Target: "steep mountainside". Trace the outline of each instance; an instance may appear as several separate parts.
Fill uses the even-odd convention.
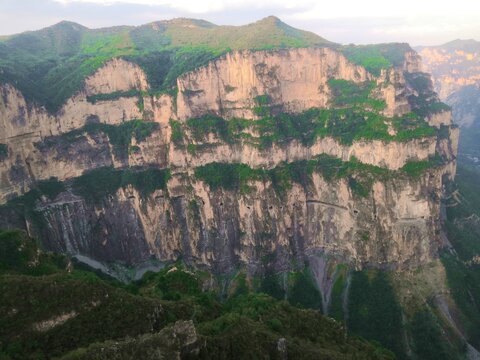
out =
[[[344,328],[338,323],[321,315],[318,311],[302,309],[265,295],[250,294],[239,286],[221,302],[213,288],[202,292],[202,285],[216,281],[206,273],[193,273],[184,269],[178,264],[157,274],[151,273],[140,282],[127,286],[85,270],[79,264],[71,262],[63,256],[44,253],[21,231],[0,232],[0,318],[2,322],[0,333],[0,358],[5,359],[152,359],[226,359],[262,356],[277,359],[291,358],[300,359],[322,358],[337,359],[394,359],[392,353],[357,337],[346,336]]]
[[[480,166],[480,115],[480,42],[473,40],[456,40],[440,46],[419,48],[419,52],[423,59],[425,70],[432,73],[435,90],[439,93],[441,99],[452,107],[454,122],[464,129],[461,133],[461,138],[459,152],[461,161],[468,165]]]
[[[444,265],[444,252],[455,256],[445,232],[445,203],[452,205],[459,130],[452,122],[450,108],[439,100],[429,75],[421,70],[420,56],[405,44],[341,46],[292,28],[271,17],[245,27],[219,27],[203,21],[180,19],[133,28],[91,30],[66,22],[41,31],[11,37],[0,43],[2,73],[0,94],[0,228],[22,228],[48,250],[65,254],[123,280],[139,279],[147,270],[157,270],[178,261],[193,271],[204,271],[217,280],[203,281],[201,289],[216,288],[222,297],[238,288],[264,292],[295,305],[316,309],[346,323],[349,330],[392,350],[398,358],[460,358],[467,351],[475,356],[479,341],[475,320],[465,329],[464,317],[478,312],[460,304],[451,292],[449,268]],[[32,64],[45,64],[44,78],[26,68]],[[39,39],[43,39],[28,57],[23,52]],[[96,352],[97,346],[110,348],[110,344],[97,344],[82,353]],[[133,340],[133,347],[151,338]],[[217,323],[211,330],[226,329]],[[129,341],[118,346],[129,348]],[[61,73],[65,82],[57,82]]]

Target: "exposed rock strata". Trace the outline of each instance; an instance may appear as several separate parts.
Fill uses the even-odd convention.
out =
[[[128,264],[140,263],[154,257],[162,261],[172,260],[181,254],[186,262],[212,268],[220,273],[233,271],[240,263],[253,271],[260,270],[262,257],[275,253],[275,269],[288,270],[292,256],[303,263],[309,255],[327,253],[347,259],[360,267],[367,265],[384,266],[406,266],[426,262],[434,256],[440,243],[440,225],[437,219],[440,215],[441,172],[427,173],[415,183],[407,179],[395,179],[385,182],[376,182],[368,198],[357,196],[349,187],[347,180],[328,182],[317,173],[306,186],[295,185],[284,197],[276,193],[271,183],[257,182],[250,184],[256,190],[246,194],[235,191],[211,190],[204,182],[194,180],[179,172],[168,184],[168,194],[159,190],[145,199],[133,188],[122,189],[99,205],[89,204],[83,199],[66,193],[51,201],[42,202],[38,209],[49,224],[43,231],[49,248],[73,254],[79,253],[107,261],[122,261]]]
[[[117,261],[133,265],[152,258],[170,262],[181,255],[185,261],[223,273],[245,266],[252,271],[260,271],[262,258],[272,253],[276,269],[289,269],[294,258],[300,265],[311,256],[328,254],[346,259],[358,266],[402,267],[426,262],[434,257],[440,244],[440,210],[444,179],[454,177],[458,131],[451,127],[450,112],[429,116],[430,125],[450,127],[446,139],[424,138],[406,142],[358,141],[347,147],[330,138],[320,138],[309,148],[296,141],[261,150],[251,145],[226,144],[215,138],[210,139],[210,146],[193,154],[170,142],[171,130],[168,119],[183,120],[212,112],[225,118],[240,117],[255,119],[256,95],[269,95],[273,111],[300,112],[312,107],[328,107],[331,96],[327,84],[329,77],[360,82],[373,79],[380,86],[378,96],[387,102],[386,116],[401,115],[411,110],[408,98],[412,91],[404,77],[405,72],[419,72],[419,57],[414,53],[407,55],[404,68],[385,71],[377,79],[361,67],[350,63],[339,53],[330,49],[297,49],[292,50],[231,53],[178,79],[179,95],[143,96],[143,110],[138,105],[139,95],[92,103],[87,100],[87,95],[149,89],[145,76],[138,66],[117,59],[109,63],[86,81],[85,88],[75,96],[55,115],[26,102],[22,95],[10,85],[2,85],[0,101],[0,142],[8,146],[8,157],[0,162],[0,203],[25,192],[37,181],[54,177],[67,182],[89,170],[100,167],[152,166],[173,169],[166,193],[160,189],[145,198],[132,187],[124,188],[94,205],[68,191],[51,200],[43,199],[36,206],[48,225],[37,230],[32,223],[11,215],[3,217],[1,226],[16,226],[23,221],[29,230],[41,236],[48,248],[59,251],[85,255],[101,261]],[[208,185],[194,178],[193,168],[213,162],[242,162],[254,168],[273,168],[281,163],[307,159],[325,153],[347,161],[354,155],[360,162],[397,170],[412,160],[425,160],[439,152],[448,162],[445,166],[427,171],[418,179],[403,177],[376,181],[367,197],[360,197],[350,189],[347,178],[328,182],[317,173],[303,186],[296,184],[284,195],[279,195],[268,181],[249,184],[254,190],[248,193],[210,189]],[[143,141],[131,143],[139,149],[126,156],[115,154],[107,134],[86,134],[69,141],[61,134],[79,128],[90,122],[116,124],[141,117],[159,123],[159,128]]]

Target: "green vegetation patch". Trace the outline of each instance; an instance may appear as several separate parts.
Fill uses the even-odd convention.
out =
[[[322,154],[309,161],[301,161],[283,165],[269,171],[272,176],[272,182],[279,193],[284,192],[290,188],[292,181],[306,186],[309,178],[313,172],[320,173],[327,181],[331,181],[344,178],[349,180],[348,183],[353,192],[360,196],[364,197],[368,195],[374,181],[379,180],[385,180],[391,178],[395,173],[387,169],[375,166],[364,164],[353,158],[349,161],[345,162],[335,157],[324,154]]]
[[[175,86],[177,78],[181,75],[185,73],[196,69],[207,64],[210,61],[221,56],[230,50],[229,48],[210,47],[201,45],[185,46],[177,49],[173,56],[172,67],[169,71],[164,80],[163,87],[168,87]]]
[[[347,284],[348,269],[346,265],[338,265],[335,274],[335,278],[332,289],[331,294],[331,298],[328,311],[328,315],[338,321],[345,321],[344,307],[344,303],[345,291]]]
[[[143,141],[160,127],[158,123],[139,120],[130,120],[122,123],[118,125],[114,125],[98,123],[91,123],[86,125],[82,128],[60,135],[60,137],[70,142],[86,133],[92,135],[92,134],[103,133],[108,136],[110,143],[113,147],[116,155],[123,158],[127,157],[132,138],[135,138],[137,142]]]
[[[262,294],[251,294],[242,291],[223,301],[215,292],[205,290],[204,284],[212,284],[212,276],[206,273],[190,271],[178,263],[157,273],[147,273],[141,280],[127,286],[109,278],[103,278],[68,261],[64,256],[44,253],[37,248],[34,241],[19,231],[0,231],[0,338],[0,356],[7,359],[47,358],[88,359],[93,356],[99,359],[110,359],[113,353],[117,359],[130,359],[132,354],[155,354],[163,344],[159,335],[161,330],[178,320],[193,320],[199,339],[198,359],[225,358],[238,358],[238,354],[248,355],[254,358],[259,354],[277,356],[278,338],[285,338],[286,352],[294,358],[317,358],[344,359],[347,354],[358,359],[394,359],[391,353],[360,338],[346,336],[341,325],[323,316],[317,311],[300,309]]]
[[[281,276],[270,272],[268,272],[263,276],[261,277],[260,281],[260,285],[258,291],[266,294],[278,300],[282,300],[285,299],[285,291],[281,285]]]
[[[184,137],[184,133],[181,125],[179,121],[174,120],[170,120],[169,123],[170,123],[171,131],[171,141],[176,145],[180,145],[183,143]]]
[[[228,121],[224,120],[223,118],[211,115],[206,115],[200,118],[195,118],[187,120],[186,125],[191,131],[192,136],[195,141],[203,141],[207,139],[208,134],[215,134],[219,135],[222,140],[229,142],[231,138],[228,127]]]
[[[255,170],[244,164],[218,163],[212,163],[207,165],[195,168],[195,176],[196,178],[205,182],[209,185],[212,190],[215,190],[221,188],[228,190],[238,190],[245,192],[249,190],[248,182],[256,180],[261,180],[265,173],[261,170]]]
[[[282,113],[276,116],[266,116],[256,120],[236,119],[226,120],[217,116],[209,115],[188,120],[184,125],[176,122],[172,123],[172,133],[179,134],[182,127],[189,131],[196,142],[207,141],[207,134],[214,134],[220,139],[228,143],[233,143],[242,141],[262,149],[270,147],[274,144],[280,144],[298,140],[306,146],[312,145],[317,138],[332,137],[342,144],[351,145],[354,141],[367,140],[404,141],[435,136],[437,132],[436,128],[429,126],[427,122],[416,114],[410,113],[401,117],[387,118],[376,111],[364,110],[365,103],[356,103],[357,105],[334,109],[310,109],[299,114]],[[376,108],[378,100],[368,99],[371,108]],[[389,133],[389,125],[397,132],[394,136]],[[351,97],[346,95],[345,102]]]
[[[310,160],[306,160],[289,163],[283,163],[270,170],[254,169],[245,164],[219,163],[212,163],[194,169],[196,178],[207,183],[213,191],[220,188],[227,190],[239,190],[245,193],[253,189],[247,184],[252,181],[270,181],[274,190],[280,195],[284,195],[291,187],[294,182],[306,187],[313,172],[319,173],[328,181],[340,179],[347,179],[352,192],[359,196],[364,197],[368,196],[375,181],[384,181],[401,176],[417,178],[428,169],[438,165],[440,160],[436,156],[433,160],[408,162],[400,171],[394,171],[380,167],[362,163],[353,157],[348,162],[326,154],[321,154]]]
[[[279,335],[285,337],[288,356],[294,358],[319,358],[342,359],[347,354],[359,359],[393,358],[393,354],[379,348],[368,348],[361,345],[362,340],[345,338],[343,330],[340,326],[331,320],[323,317],[318,311],[296,309],[285,302],[276,301],[272,298],[263,294],[250,294],[236,297],[228,301],[225,305],[226,312],[212,321],[203,323],[199,327],[199,331],[207,340],[207,352],[223,358],[236,358],[236,353],[255,358],[260,354],[274,358],[278,356],[277,344]],[[334,323],[336,332],[327,335],[326,329]],[[352,347],[352,341],[362,348],[360,352]],[[249,338],[248,334],[256,334]],[[338,345],[333,346],[332,342]]]
[[[412,106],[413,111],[419,116],[423,118],[427,117],[429,115],[440,113],[448,111],[451,111],[451,107],[446,104],[436,100],[431,100],[425,96],[422,95],[416,96],[413,95],[409,97],[409,101]]]
[[[75,348],[85,346],[91,343],[108,339],[121,339],[127,336],[134,336],[159,330],[167,324],[179,318],[192,316],[191,311],[187,304],[162,302],[158,299],[152,299],[133,295],[120,288],[112,286],[96,277],[80,277],[76,275],[56,274],[40,277],[20,276],[0,276],[0,300],[2,315],[2,326],[0,330],[1,351],[14,359],[25,359],[34,356],[38,358],[57,357]],[[45,325],[45,330],[36,330],[43,322],[66,315],[70,317],[67,321],[56,326]],[[6,315],[13,309],[17,309],[12,315]]]
[[[347,58],[347,59],[356,64],[363,66],[371,73],[376,76],[379,76],[382,69],[386,69],[393,66],[397,67],[402,66],[405,59],[405,52],[413,51],[408,44],[391,43],[391,44],[359,45],[352,45],[344,46],[339,49]]]
[[[424,173],[426,169],[427,169],[431,166],[430,165],[429,161],[423,160],[425,161],[411,161],[405,164],[402,168],[402,170],[406,172],[408,174],[413,177],[418,177]]]
[[[55,273],[66,267],[67,263],[66,259],[61,255],[51,254],[40,252],[33,239],[29,238],[23,231],[17,230],[12,230],[4,231],[0,230],[0,275],[9,274],[23,274],[33,276],[46,275]]]
[[[89,202],[94,203],[98,203],[107,196],[112,195],[120,188],[131,185],[138,190],[143,197],[146,197],[158,189],[165,189],[167,182],[170,177],[170,171],[151,168],[145,170],[127,169],[116,169],[109,167],[104,167],[90,171],[83,175],[73,180],[72,184],[72,188],[75,193],[81,196]]]
[[[270,105],[271,101],[271,97],[266,94],[262,94],[264,95],[259,95],[254,98],[255,103],[256,105],[253,109],[255,114],[262,117],[269,116],[271,113]]]
[[[277,18],[273,17],[268,17],[254,23],[240,27],[230,26],[219,26],[199,20],[185,19],[177,19],[170,24],[165,29],[165,34],[171,38],[172,45],[182,47],[194,44],[201,44],[205,46],[217,48],[226,48],[234,50],[247,49],[273,49],[297,47],[323,46],[333,44],[313,33],[296,29],[284,23]]]
[[[436,155],[436,156],[432,157],[427,160],[417,161],[409,161],[400,169],[411,178],[418,178],[424,174],[426,170],[435,167],[440,166],[444,163],[440,156]]]
[[[19,214],[25,215],[35,226],[41,228],[45,225],[44,220],[40,213],[36,209],[37,202],[43,197],[52,200],[54,200],[58,195],[66,190],[65,185],[55,178],[49,178],[51,179],[36,182],[32,185],[32,189],[26,193],[9,201],[3,206],[14,211]]]
[[[457,169],[456,182],[449,190],[450,193],[455,192],[455,197],[451,199],[447,207],[447,215],[446,228],[448,238],[455,251],[455,255],[445,250],[442,255],[441,259],[446,271],[448,284],[453,298],[461,311],[461,321],[466,331],[468,341],[475,347],[480,347],[480,307],[480,263],[480,245],[479,241],[480,235],[480,188],[478,180],[480,172],[474,168],[467,167],[459,165]]]
[[[424,118],[429,115],[444,112],[452,109],[446,104],[439,101],[437,95],[434,90],[430,74],[426,73],[406,73],[405,77],[407,84],[415,89],[417,94],[413,94],[408,97],[409,104],[411,105],[412,109],[419,117]]]
[[[226,143],[232,144],[242,138],[247,138],[249,137],[242,133],[246,129],[253,123],[249,120],[243,119],[236,119],[226,120],[220,117],[213,115],[206,115],[199,118],[193,118],[186,121],[186,127],[190,132],[195,142],[202,142],[207,140],[209,134],[213,134]],[[177,122],[171,122],[172,130],[172,137],[174,131],[180,132],[179,127],[181,128],[181,124]]]
[[[9,201],[8,204],[15,206],[16,205],[20,206],[23,205],[26,207],[34,207],[36,201],[42,197],[45,197],[51,200],[55,199],[60,193],[65,191],[66,189],[64,184],[55,178],[50,178],[49,180],[45,180],[34,183],[31,190],[22,196]]]
[[[93,104],[100,101],[106,101],[117,100],[123,97],[133,97],[138,96],[142,94],[143,93],[138,90],[134,89],[127,91],[119,91],[111,93],[104,93],[87,96],[87,101]]]
[[[429,126],[422,116],[415,113],[409,113],[401,117],[394,117],[392,122],[394,128],[397,133],[395,137],[398,141],[408,141],[414,139],[418,139],[428,137],[432,137],[437,135],[437,130],[435,127]]]
[[[478,306],[478,300],[480,300],[480,264],[473,262],[463,262],[451,254],[444,252],[441,257],[442,262],[446,270],[448,285],[455,303],[461,310],[461,314],[460,318],[468,336],[469,342],[474,346],[480,346],[480,310]],[[478,236],[478,227],[475,231],[475,235]],[[455,237],[456,242],[463,240]],[[450,228],[449,235],[453,234]],[[468,238],[468,234],[464,237]],[[478,241],[478,237],[475,239]]]
[[[53,200],[61,193],[67,191],[67,186],[72,188],[74,193],[83,197],[87,202],[94,203],[98,203],[107,196],[112,195],[120,188],[131,185],[140,192],[142,197],[146,197],[158,189],[166,189],[166,185],[170,176],[170,171],[166,169],[149,168],[145,169],[130,168],[124,169],[115,169],[111,167],[102,167],[88,172],[76,178],[70,183],[59,182],[56,178],[37,182],[32,185],[32,190],[7,202],[5,206],[12,209],[25,216],[35,224],[41,227],[44,221],[42,215],[36,210],[37,202],[44,197]]]
[[[158,123],[151,122],[147,122],[140,120],[132,120],[118,125],[96,124],[87,124],[84,129],[88,132],[92,132],[93,133],[101,131],[107,134],[112,145],[117,149],[119,153],[125,154],[131,142],[131,138],[134,137],[139,142],[143,141],[155,131],[159,127]]]
[[[277,358],[279,354],[278,343],[280,337],[284,338],[285,351],[291,358],[300,359],[326,358],[334,360],[350,357],[361,360],[393,359],[394,355],[359,338],[342,337],[343,329],[337,324],[315,312],[297,309],[284,302],[276,301],[265,295],[238,296],[224,305],[221,313],[209,321],[203,321],[195,324],[199,335],[198,352],[194,352],[195,359],[235,359],[248,357],[255,359],[259,357]],[[135,339],[129,338],[122,341],[112,341],[93,344],[86,349],[80,349],[67,355],[63,359],[75,360],[95,358],[99,360],[109,359],[113,356],[119,359],[127,359],[133,355],[142,358],[158,351],[167,356],[173,357],[177,356],[168,348],[176,343],[162,334],[166,334],[163,329],[160,333],[146,335]]]
[[[313,309],[321,311],[322,307],[322,299],[321,294],[307,268],[302,272],[291,273],[289,281],[290,285],[286,295],[289,303],[297,307],[302,308]]]
[[[448,359],[459,359],[461,358],[453,354],[463,353],[463,349],[455,349],[442,335],[442,330],[437,321],[430,311],[426,310],[416,312],[409,326],[410,331],[414,340],[414,352],[419,358],[427,360]]]
[[[371,186],[374,180],[391,175],[389,170],[361,163],[353,159],[347,163],[337,158],[323,154],[309,161],[300,161],[287,164],[282,164],[270,170],[265,170],[253,169],[244,164],[214,163],[196,168],[195,175],[198,179],[204,181],[214,190],[220,188],[228,190],[240,190],[245,191],[250,189],[247,185],[249,181],[262,180],[266,180],[271,181],[273,187],[278,193],[283,194],[291,187],[293,182],[299,183],[306,186],[310,175],[314,172],[318,172],[322,174],[326,180],[355,177],[357,178],[357,189]],[[360,195],[365,195],[362,191]]]
[[[336,107],[354,106],[357,107],[370,108],[371,110],[380,111],[385,109],[386,105],[385,101],[371,97],[371,93],[377,84],[373,81],[362,83],[358,83],[341,79],[335,79],[331,78],[327,83],[332,94],[332,105]]]
[[[9,154],[8,148],[9,147],[5,144],[0,144],[0,160],[3,160],[8,157],[8,152]]]
[[[450,128],[449,126],[441,125],[438,131],[438,135],[437,133],[438,139],[442,140],[449,139],[450,135]]]
[[[349,290],[348,313],[347,323],[349,330],[367,339],[377,341],[385,347],[391,350],[400,358],[405,358],[404,351],[402,317],[401,308],[395,296],[394,290],[391,284],[387,273],[380,271],[369,274],[365,271],[353,273]]]

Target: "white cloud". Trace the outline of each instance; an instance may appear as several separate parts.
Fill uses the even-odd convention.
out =
[[[93,3],[107,6],[118,3],[155,6],[164,6],[179,10],[197,14],[216,12],[239,9],[252,9],[252,10],[264,8],[294,9],[298,6],[303,8],[306,6],[311,7],[316,2],[312,0],[295,1],[289,0],[264,0],[260,1],[256,0],[196,0],[53,0],[66,5],[72,3]]]
[[[341,1],[321,0],[317,1],[309,0],[218,0],[54,0],[63,4],[67,4],[76,2],[93,3],[105,5],[111,5],[117,3],[121,3],[165,6],[193,13],[204,13],[224,11],[239,9],[258,9],[265,8],[292,9],[291,17],[299,19],[318,19],[360,17],[407,17],[412,15],[449,16],[459,16],[472,13],[480,15],[480,0],[456,0],[453,7],[451,0],[403,0],[399,3],[390,2],[385,0],[355,0]]]
[[[399,2],[384,0],[213,0],[0,0],[0,34],[8,34],[45,27],[64,19],[74,21],[92,28],[121,25],[140,25],[151,21],[183,17],[201,18],[222,25],[241,25],[251,23],[269,15],[275,15],[294,27],[312,31],[332,41],[343,43],[366,43],[399,41],[414,44],[437,44],[446,42],[456,38],[475,38],[480,40],[480,0],[433,0],[403,0]]]

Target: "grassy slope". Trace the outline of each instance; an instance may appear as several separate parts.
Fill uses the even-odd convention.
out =
[[[408,44],[404,43],[391,43],[389,44],[361,45],[356,46],[354,45],[350,45],[343,47],[342,51],[349,60],[363,66],[374,75],[379,75],[381,70],[381,69],[391,67],[389,66],[394,66],[398,67],[403,65],[404,59],[404,53],[412,50]]]

